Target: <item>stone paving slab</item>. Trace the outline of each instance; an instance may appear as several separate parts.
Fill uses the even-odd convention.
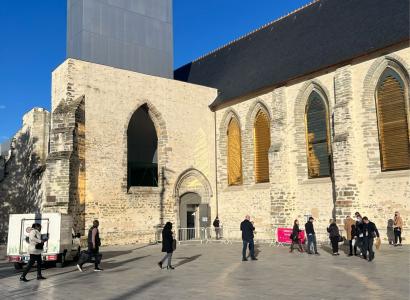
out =
[[[73,264],[64,268],[48,268],[42,272],[48,279],[44,281],[32,280],[26,284],[18,281],[19,274],[5,261],[0,263],[0,299],[119,299],[289,299],[410,299],[410,246],[405,246],[396,248],[383,245],[382,249],[376,252],[376,260],[370,263],[357,257],[348,257],[344,253],[338,257],[330,256],[328,246],[320,250],[321,256],[314,256],[298,253],[289,253],[287,247],[271,247],[267,245],[257,245],[258,261],[241,262],[241,243],[230,245],[219,244],[197,245],[179,245],[174,257],[175,270],[160,270],[156,263],[163,257],[159,245],[149,246],[133,246],[103,247],[103,272],[97,273],[93,271],[92,265],[86,265],[85,273],[80,273]],[[30,279],[35,278],[35,271],[26,276]]]

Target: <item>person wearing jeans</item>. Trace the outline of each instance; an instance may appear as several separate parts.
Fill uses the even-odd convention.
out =
[[[166,252],[166,254],[160,262],[158,262],[158,266],[162,269],[163,268],[163,264],[167,259],[167,269],[169,269],[173,270],[174,268],[171,264],[172,256],[174,249],[173,245],[172,224],[171,222],[167,222],[164,227],[162,233],[162,252]]]
[[[240,229],[242,232],[243,247],[242,252],[242,261],[247,261],[246,252],[248,245],[249,245],[250,256],[252,260],[258,260],[255,256],[254,247],[254,233],[255,227],[254,227],[252,222],[250,222],[250,217],[251,216],[247,215],[244,221],[242,221],[240,225]]]
[[[397,246],[397,245],[401,246],[402,241],[401,234],[403,226],[403,221],[398,211],[395,212],[394,221],[394,245]]]
[[[309,219],[307,223],[305,225],[305,229],[308,241],[308,251],[307,249],[308,254],[313,254],[313,253],[318,255],[316,238],[313,223],[314,219],[313,217],[309,217]]]

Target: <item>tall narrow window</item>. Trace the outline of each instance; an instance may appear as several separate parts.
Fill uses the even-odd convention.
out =
[[[158,174],[157,151],[158,138],[154,124],[150,118],[147,105],[143,105],[134,113],[129,123],[127,132],[128,138],[128,175],[128,187],[135,186],[158,186]]]
[[[228,128],[227,134],[228,138],[228,185],[238,185],[242,184],[242,169],[241,146],[241,131],[238,122],[235,118],[232,118],[229,123]]]
[[[329,153],[329,134],[328,111],[327,105],[322,97],[318,93],[313,91],[310,96],[307,103],[305,115],[306,129],[307,159],[308,165],[308,174],[309,178],[313,178],[326,177],[330,176]]]
[[[397,73],[388,67],[381,77],[378,85],[376,98],[380,148],[381,156],[381,165],[382,171],[387,171],[405,169],[410,169],[410,146],[407,110],[406,103],[406,99],[405,86],[403,81]]]
[[[255,179],[256,183],[269,182],[269,163],[268,154],[271,142],[270,137],[270,122],[268,117],[265,112],[260,110],[257,114],[255,119],[254,126],[254,157],[255,175]]]

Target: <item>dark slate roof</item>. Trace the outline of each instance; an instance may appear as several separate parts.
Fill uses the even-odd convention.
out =
[[[219,89],[219,95],[211,105],[211,109],[218,109],[254,92],[284,84],[291,79],[344,62],[368,53],[402,42],[409,39],[409,0],[318,0],[309,5],[263,27],[201,58],[178,69],[173,73],[176,80],[212,87]]]

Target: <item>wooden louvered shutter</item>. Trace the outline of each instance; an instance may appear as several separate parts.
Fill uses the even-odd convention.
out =
[[[255,175],[255,179],[256,183],[269,182],[269,161],[268,154],[271,142],[270,137],[270,124],[268,116],[263,112],[259,111],[255,119],[254,128],[254,155]]]
[[[241,148],[241,133],[239,125],[235,118],[232,118],[228,126],[228,130],[227,135],[228,133],[228,185],[237,185],[242,184],[242,171]]]
[[[307,103],[305,121],[306,119],[306,137],[307,151],[308,173],[309,178],[327,177],[330,176],[329,153],[329,141],[328,114],[327,107],[324,101],[318,93],[312,92]]]
[[[379,136],[382,171],[405,169],[410,168],[410,152],[408,124],[405,101],[406,101],[403,85],[401,83],[392,71],[389,71],[379,86],[377,93],[377,111],[379,131]]]

